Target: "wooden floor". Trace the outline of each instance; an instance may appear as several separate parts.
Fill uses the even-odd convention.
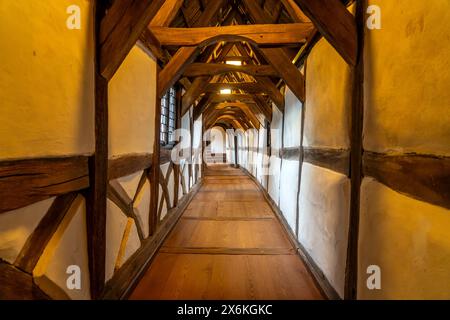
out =
[[[207,170],[203,185],[161,248],[150,266],[130,297],[132,299],[293,299],[324,299],[320,293],[302,261],[296,254],[284,230],[262,195],[255,183],[240,170],[222,165],[217,165]]]

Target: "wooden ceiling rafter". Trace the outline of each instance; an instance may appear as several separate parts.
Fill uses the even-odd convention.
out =
[[[294,64],[291,61],[283,49],[279,48],[254,48],[259,50],[264,57],[279,73],[285,82],[300,101],[305,102],[305,96],[304,77]],[[250,17],[254,23],[268,23],[271,21],[271,17],[260,7],[256,3],[251,0],[242,0],[243,4],[246,8]]]
[[[150,29],[161,45],[168,46],[204,46],[205,43],[212,43],[215,41],[239,42],[246,41],[250,42],[254,45],[263,46],[273,46],[296,45],[306,42],[314,28],[312,23],[293,23],[291,24],[264,24],[238,25],[215,27],[183,28],[151,27]]]
[[[339,42],[345,32],[331,30],[342,18],[346,27],[352,24],[344,4],[339,0],[318,0],[328,4],[324,10],[319,10],[315,0],[268,0],[264,1],[244,0],[227,1],[219,0],[220,5],[215,1],[195,0],[197,1],[184,1],[180,7],[180,0],[168,0],[172,6],[179,6],[178,15],[184,15],[187,20],[186,27],[205,27],[200,29],[171,29],[175,26],[183,28],[180,24],[153,27],[153,35],[158,41],[160,48],[181,46],[165,68],[161,71],[161,75],[169,74],[164,70],[173,62],[185,62],[181,67],[169,69],[176,81],[183,75],[186,92],[183,98],[183,114],[193,104],[196,116],[214,107],[221,85],[232,84],[232,98],[254,95],[253,99],[247,99],[248,109],[254,117],[262,114],[271,121],[271,107],[269,99],[282,111],[284,111],[284,96],[275,83],[281,78],[301,101],[304,101],[305,90],[304,85],[304,77],[295,64],[301,62],[317,35],[316,26],[324,37]],[[275,24],[272,29],[283,28],[283,23],[290,23],[289,28],[308,26],[299,42],[298,32],[292,43],[305,45],[290,49],[282,46],[290,42],[283,39],[269,40],[260,37],[257,41],[241,37],[254,30],[253,35],[262,34],[258,30],[260,24]],[[227,55],[222,54],[225,45],[235,41],[233,48],[238,53],[230,53],[230,59],[243,61],[243,66],[233,66],[222,63],[227,60]],[[342,56],[346,50],[346,61],[351,62],[352,56],[347,44],[332,44]],[[321,21],[334,10],[338,10],[338,21],[332,22]],[[252,83],[250,92],[245,90],[245,84],[240,88],[238,83]],[[201,23],[201,18],[209,13],[209,23]],[[162,92],[164,82],[158,81],[158,93]],[[180,50],[187,51],[182,57],[176,57]],[[214,1],[215,14],[208,10]],[[277,33],[272,31],[268,36],[274,39]],[[196,51],[188,50],[187,46],[196,47]],[[257,95],[264,91],[270,97]],[[219,28],[207,27],[209,25],[219,26]],[[263,87],[260,91],[256,90],[257,86]],[[169,84],[175,81],[171,80],[165,82]],[[263,47],[269,43],[272,47]],[[231,51],[228,45],[227,53]],[[261,124],[260,118],[257,123]]]
[[[347,10],[345,3],[348,1],[332,0],[294,0],[304,13],[314,24],[327,41],[331,44],[349,65],[355,66],[356,64],[358,53],[358,45],[356,23],[354,16]]]
[[[99,39],[100,47],[100,62],[99,60],[100,73],[106,80],[110,80],[113,76],[139,38],[146,27],[155,16],[164,2],[164,0],[146,1],[139,1],[125,0],[123,1],[115,1],[108,10],[100,25]]]
[[[158,97],[162,97],[167,90],[178,80],[186,67],[189,63],[195,60],[200,51],[198,47],[181,47],[158,75],[158,83],[157,87]],[[211,21],[223,5],[225,1],[223,0],[208,1],[207,6],[201,15],[195,26],[197,27],[208,26]]]

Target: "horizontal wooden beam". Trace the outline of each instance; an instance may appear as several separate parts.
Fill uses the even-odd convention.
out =
[[[220,90],[224,89],[237,90],[241,90],[246,92],[244,93],[266,93],[266,90],[264,86],[256,82],[243,82],[239,83],[210,83],[204,88],[203,89],[203,93],[220,93]]]
[[[48,198],[88,188],[89,186],[88,157],[84,156],[74,156],[76,157],[52,158],[48,158],[21,160],[7,161],[0,162],[0,213],[20,208]]]
[[[419,200],[450,209],[450,157],[441,157],[437,156],[413,154],[397,155],[391,155],[369,152],[364,152],[363,157],[363,170],[364,176],[370,176],[392,189],[405,194]]]
[[[245,41],[249,41],[256,45],[263,46],[297,45],[305,42],[314,29],[313,23],[295,23],[293,24],[264,24],[214,27],[192,28],[178,28],[156,27],[151,28],[152,32],[162,45],[171,46],[205,46],[220,41],[236,42]]]
[[[299,161],[300,159],[300,155],[301,147],[288,147],[280,149],[280,158],[284,159],[285,160],[292,160]]]
[[[354,17],[340,0],[294,0],[302,10],[311,20],[320,32],[344,59],[349,65],[356,66],[358,51],[358,46],[356,22]]]
[[[349,175],[350,155],[350,150],[346,149],[317,148],[307,147],[303,147],[303,161],[321,167],[340,173],[347,176]]]
[[[160,149],[160,165],[162,165],[171,162],[171,150],[169,149]]]
[[[227,101],[231,103],[234,101],[238,101],[244,103],[255,103],[255,96],[257,95],[243,94],[212,94],[211,93],[210,98],[211,103],[218,103],[225,102]]]
[[[185,70],[183,74],[185,76],[191,77],[208,76],[212,76],[230,72],[238,72],[245,73],[252,76],[265,76],[280,77],[279,73],[270,65],[248,65],[238,66],[225,64],[211,63],[191,63]]]
[[[130,175],[136,172],[144,170],[150,168],[152,164],[152,154],[131,154],[127,155],[124,155],[113,159],[109,159],[108,164],[108,180],[116,179],[125,176]]]

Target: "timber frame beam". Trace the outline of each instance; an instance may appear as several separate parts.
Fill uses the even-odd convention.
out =
[[[224,41],[233,42],[248,41],[259,46],[274,46],[289,45],[301,43],[305,43],[314,28],[312,23],[296,23],[294,24],[269,24],[239,25],[216,27],[184,28],[150,27],[150,29],[162,45],[169,46],[202,46],[206,43],[210,44],[214,41]]]

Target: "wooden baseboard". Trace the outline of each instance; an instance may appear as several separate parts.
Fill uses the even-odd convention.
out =
[[[301,243],[299,242],[294,233],[289,226],[280,209],[276,203],[272,199],[268,193],[258,180],[247,170],[241,166],[241,170],[249,176],[255,183],[263,194],[264,197],[280,222],[285,230],[288,236],[290,241],[296,250],[299,256],[306,265],[308,270],[312,276],[320,290],[321,290],[324,296],[330,300],[342,300],[340,296],[332,286],[326,277],[323,272],[308,253]]]
[[[102,300],[123,300],[128,298],[152,261],[162,244],[178,221],[189,204],[202,185],[202,178],[195,186],[194,185],[191,191],[187,194],[178,202],[178,206],[170,210],[167,214],[167,218],[161,224],[153,236],[144,240],[142,245],[124,264],[105,285],[105,289],[102,295]]]

